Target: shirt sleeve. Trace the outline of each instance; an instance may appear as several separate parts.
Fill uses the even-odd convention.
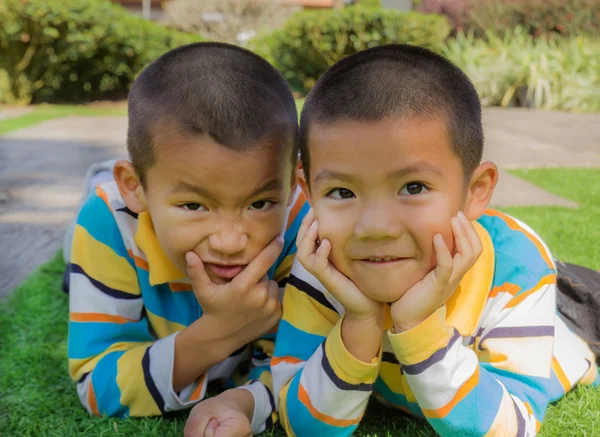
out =
[[[440,436],[484,435],[489,436],[536,436],[549,402],[549,392],[552,373],[555,324],[555,275],[551,273],[512,295],[503,296],[504,301],[490,299],[484,312],[484,318],[474,344],[465,344],[456,329],[446,324],[445,306],[438,310],[423,323],[409,331],[397,334],[388,331],[389,340],[408,383],[427,419]]]
[[[206,382],[203,376],[177,394],[172,385],[175,334],[159,339],[152,333],[145,311],[133,258],[128,252],[105,193],[99,188],[90,197],[80,212],[74,234],[70,268],[70,312],[68,350],[70,376],[77,382],[77,392],[82,403],[90,413],[97,415],[122,416],[150,416],[184,408],[198,401],[204,396]]]
[[[363,415],[379,371],[380,356],[369,363],[363,363],[352,356],[344,347],[341,336],[342,308],[300,264],[296,261],[285,290],[283,319],[280,324],[272,366],[274,386],[277,397],[280,419],[288,435],[304,436],[311,435],[346,436],[355,430]]]

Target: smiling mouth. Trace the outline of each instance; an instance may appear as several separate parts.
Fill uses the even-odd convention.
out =
[[[374,264],[379,264],[394,263],[402,261],[408,259],[406,258],[397,257],[391,256],[388,256],[384,257],[370,257],[359,260],[361,261]]]

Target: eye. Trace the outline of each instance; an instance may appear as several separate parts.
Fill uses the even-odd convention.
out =
[[[202,205],[198,203],[187,203],[180,206],[187,210],[194,211],[206,210],[206,208]]]
[[[272,204],[273,206],[274,202],[267,200],[262,200],[251,203],[250,210],[258,211],[268,209]]]
[[[327,193],[326,197],[330,197],[336,199],[347,199],[354,198],[355,194],[350,190],[343,188],[335,188]]]
[[[412,182],[407,184],[401,189],[400,194],[413,196],[416,195],[421,194],[428,191],[428,189],[424,184],[417,182]]]

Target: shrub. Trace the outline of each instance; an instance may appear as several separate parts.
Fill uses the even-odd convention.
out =
[[[3,54],[0,58],[0,68],[6,70],[10,89],[0,94],[0,101],[25,104],[42,101],[80,101],[124,94],[138,73],[150,62],[168,50],[177,46],[199,40],[198,36],[173,31],[129,13],[121,7],[106,0],[4,0],[0,9],[0,49]]]
[[[575,35],[584,33],[597,34],[600,30],[600,0],[469,0],[467,16],[464,28],[474,30],[477,35],[481,35],[487,30],[492,30],[500,34],[520,26],[531,35],[538,36],[544,34],[555,33],[563,35]]]
[[[502,37],[489,30],[483,38],[475,38],[473,32],[467,34],[459,33],[456,38],[447,42],[443,54],[461,68],[470,77],[477,89],[483,104],[490,106],[525,106],[537,108],[586,112],[600,112],[600,42],[597,38],[580,36],[538,38],[532,39],[526,29],[518,27],[513,30],[506,31]]]
[[[435,15],[427,15],[416,12],[402,12],[391,10],[356,6],[326,11],[303,11],[294,16],[280,29],[270,34],[262,34],[250,41],[249,47],[266,58],[280,70],[295,90],[306,92],[310,90],[320,75],[329,67],[344,57],[371,47],[393,43],[407,43],[439,50],[450,31],[450,25],[444,17]]]

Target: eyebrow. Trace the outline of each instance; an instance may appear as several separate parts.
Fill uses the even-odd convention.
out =
[[[424,172],[434,173],[440,176],[442,175],[441,169],[424,162],[418,162],[390,173],[387,177],[389,179],[399,179],[413,173]],[[315,177],[315,183],[325,180],[331,179],[349,182],[353,179],[350,175],[329,169],[322,169]]]
[[[170,191],[170,194],[173,194],[181,192],[193,192],[201,196],[212,200],[216,200],[216,196],[211,193],[207,190],[199,186],[182,181],[179,181],[175,187]],[[256,189],[248,196],[248,200],[265,192],[275,190],[280,190],[284,187],[280,179],[272,179]]]

